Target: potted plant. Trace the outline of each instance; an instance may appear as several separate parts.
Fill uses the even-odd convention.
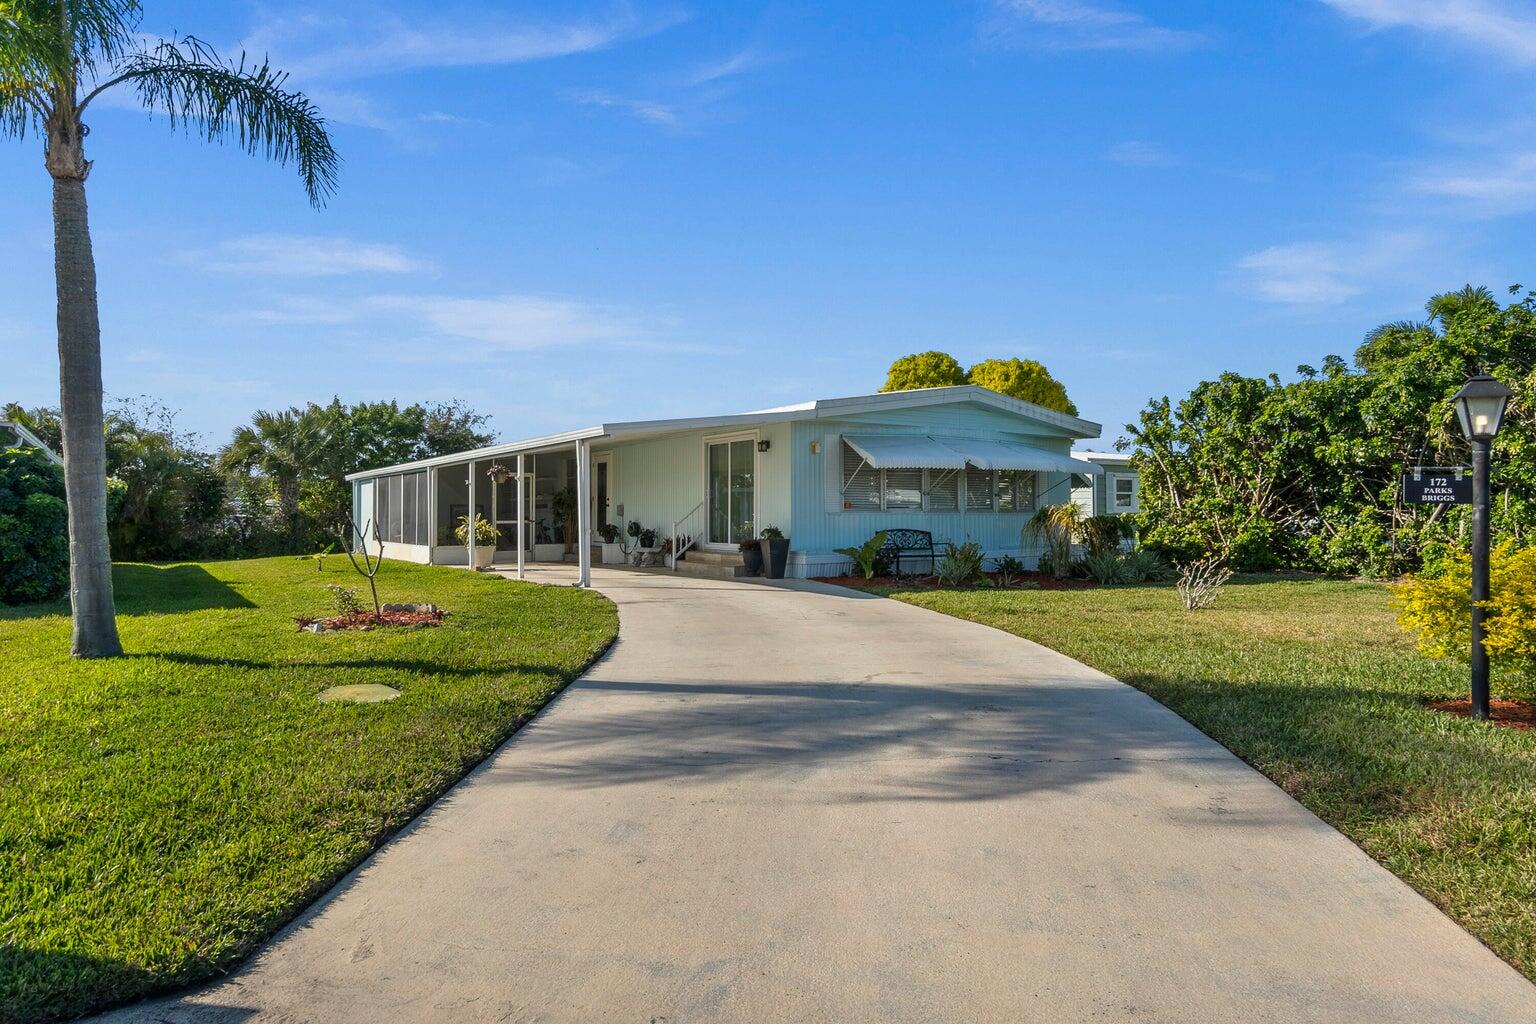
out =
[[[754,539],[740,541],[738,546],[743,562],[742,576],[753,577],[762,575],[764,564],[762,549],[760,542]]]
[[[606,523],[599,527],[598,532],[602,540],[601,551],[601,564],[620,564],[625,561],[620,529],[616,524]]]
[[[494,559],[498,535],[496,527],[484,517],[477,514],[474,519],[474,556],[471,568],[479,570],[491,565]],[[470,524],[468,516],[461,516],[454,532],[461,545],[468,547],[470,536]]]
[[[770,579],[783,579],[789,551],[789,540],[777,527],[769,525],[763,528],[760,537],[760,547],[764,576]]]
[[[564,553],[568,555],[574,553],[576,540],[578,503],[576,491],[572,488],[566,487],[555,492],[550,499],[552,512],[564,545]]]

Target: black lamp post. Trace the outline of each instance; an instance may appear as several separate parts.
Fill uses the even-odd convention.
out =
[[[1480,374],[1469,379],[1454,397],[1461,428],[1471,444],[1473,464],[1471,696],[1473,718],[1486,721],[1489,717],[1490,688],[1488,659],[1484,643],[1484,603],[1490,597],[1489,562],[1490,539],[1489,516],[1489,455],[1492,441],[1500,428],[1508,400],[1514,393],[1491,376]]]

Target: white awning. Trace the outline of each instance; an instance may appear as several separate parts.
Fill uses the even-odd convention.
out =
[[[1075,459],[1069,455],[1056,453],[1015,442],[993,440],[946,438],[940,442],[961,455],[969,465],[982,470],[1003,470],[1072,473],[1102,476],[1103,471],[1101,467]]]
[[[1076,473],[1082,475],[1102,475],[1104,471],[1099,465],[1015,442],[902,434],[844,434],[844,439],[873,469],[942,469],[961,470],[968,466],[982,470]]]
[[[965,468],[965,459],[962,455],[928,436],[896,434],[861,434],[857,435],[844,435],[844,439],[873,469],[912,469],[935,468],[959,470]]]

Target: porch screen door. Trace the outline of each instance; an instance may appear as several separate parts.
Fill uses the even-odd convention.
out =
[[[732,441],[709,443],[708,448],[708,542],[712,544],[733,544],[755,536],[755,481],[754,477],[755,443],[750,438]]]

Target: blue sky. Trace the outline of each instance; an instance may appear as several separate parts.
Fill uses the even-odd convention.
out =
[[[269,53],[331,118],[345,163],[339,192],[323,212],[309,209],[294,172],[181,137],[126,105],[103,104],[92,114],[90,195],[100,277],[105,385],[112,396],[150,395],[181,411],[180,424],[219,443],[254,410],[329,399],[462,399],[493,415],[497,434],[514,438],[602,420],[728,412],[877,389],[894,356],[939,347],[963,360],[1024,355],[1045,361],[1110,444],[1152,395],[1178,394],[1224,370],[1283,373],[1352,347],[1376,323],[1417,316],[1427,295],[1469,283],[1526,283],[1536,188],[1536,119],[1529,102],[1536,63],[1536,4],[1514,0],[1001,0],[835,3],[185,3],[147,1],[146,33],[193,32],[228,52]],[[48,180],[32,140],[0,148],[0,219],[7,227],[0,287],[0,400],[57,404]]]

